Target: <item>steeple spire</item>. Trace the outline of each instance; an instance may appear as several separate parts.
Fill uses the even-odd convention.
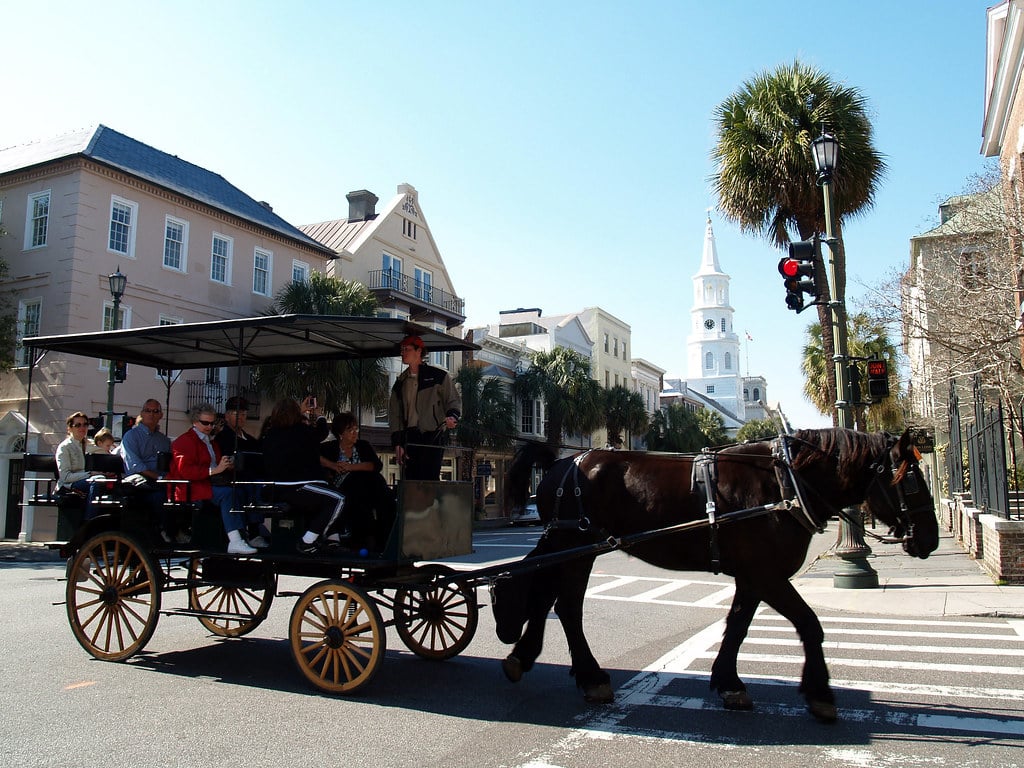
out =
[[[711,218],[709,213],[707,218],[701,264],[698,275],[711,274],[723,274],[719,263],[716,245],[713,231]]]

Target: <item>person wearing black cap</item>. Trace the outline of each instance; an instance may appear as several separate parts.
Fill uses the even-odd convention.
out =
[[[233,396],[227,399],[225,406],[224,418],[225,426],[216,434],[215,441],[225,455],[232,455],[238,452],[259,452],[261,448],[259,438],[246,431],[249,406],[248,401],[243,397]]]
[[[408,335],[402,341],[400,347],[402,363],[408,366],[398,377],[391,392],[389,410],[391,441],[399,463],[403,468],[402,478],[410,480],[439,480],[447,429],[455,429],[461,414],[461,398],[447,371],[423,363],[425,352],[422,339],[416,335]]]

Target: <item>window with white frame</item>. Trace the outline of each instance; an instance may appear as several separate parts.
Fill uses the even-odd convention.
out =
[[[24,249],[38,248],[47,245],[48,222],[51,192],[47,190],[42,192],[34,193],[28,196],[26,216],[25,239]]]
[[[22,345],[22,339],[39,335],[41,328],[41,314],[42,298],[36,298],[19,301],[17,323],[16,365],[27,366],[31,362],[29,349]]]
[[[102,330],[106,331],[114,329],[114,309],[113,300],[103,302],[103,319]],[[123,329],[130,328],[130,308],[124,304],[120,304],[118,308],[118,320],[117,329]],[[109,368],[109,360],[101,360],[99,366],[99,370],[105,370]]]
[[[168,215],[165,219],[165,231],[163,255],[163,267],[182,272],[187,271],[188,222],[172,217]]]
[[[308,282],[310,269],[308,264],[304,262],[293,260],[292,267],[292,282],[299,283],[303,283]]]
[[[706,394],[714,394],[715,392],[715,385],[711,384],[707,385],[706,386]]]
[[[432,302],[432,273],[417,267],[414,270],[414,293],[415,297],[426,302]]]
[[[134,258],[137,209],[137,203],[112,195],[108,244],[108,249],[112,252]]]
[[[210,277],[211,281],[227,284],[231,282],[231,265],[233,241],[231,238],[214,233],[212,240]]]
[[[417,230],[418,228],[416,223],[403,217],[402,219],[403,225],[403,235],[408,238],[415,240],[417,239]]]
[[[158,325],[163,326],[181,324],[185,321],[183,317],[171,316],[160,313]],[[165,375],[173,382],[179,373],[177,369],[167,370],[169,369],[157,369],[156,374],[156,379],[162,379]]]
[[[709,370],[714,368],[714,356],[712,352],[707,352],[705,356],[705,369]]]
[[[385,252],[382,255],[382,266],[381,287],[386,288],[402,289],[402,259]]]
[[[258,295],[270,297],[272,288],[271,282],[272,264],[272,252],[256,247],[254,251],[253,274],[253,292]]]
[[[732,361],[730,352],[724,352],[724,369],[728,371],[732,370]]]
[[[521,417],[520,428],[522,433],[527,434],[538,434],[542,432],[541,409],[541,400],[523,400],[521,403]]]

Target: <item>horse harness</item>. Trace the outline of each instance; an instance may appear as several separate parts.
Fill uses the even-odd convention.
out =
[[[710,537],[711,565],[714,573],[720,573],[720,554],[717,535],[719,524],[727,518],[734,519],[787,510],[810,534],[825,532],[827,518],[834,514],[848,518],[846,513],[818,494],[813,509],[824,507],[829,513],[818,518],[808,501],[808,492],[816,493],[793,466],[792,443],[799,439],[789,435],[781,435],[771,440],[771,455],[782,501],[744,510],[731,511],[720,517],[717,512],[718,451],[706,448],[692,460],[691,492],[703,500]],[[575,456],[556,487],[554,513],[543,534],[556,529],[572,529],[595,534],[598,540],[604,539],[610,547],[617,548],[622,541],[604,531],[593,531],[591,521],[585,512],[582,495],[580,464],[593,449]],[[911,470],[918,465],[906,458],[897,470],[892,452],[898,439],[890,436],[886,451],[872,462],[866,470],[872,475],[864,496],[869,494],[871,487],[887,476],[896,491],[899,504],[898,519],[908,532],[912,532],[912,516],[921,510],[917,507],[909,508],[906,498],[918,494],[919,486],[915,475]],[[561,505],[568,488],[576,499],[577,518],[562,517]],[[893,540],[875,536],[880,540],[888,542]]]

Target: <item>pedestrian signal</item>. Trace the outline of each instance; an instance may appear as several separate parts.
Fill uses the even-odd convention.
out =
[[[887,361],[883,360],[872,359],[867,361],[868,379],[868,394],[873,402],[886,398],[890,395],[889,384],[889,378]]]

